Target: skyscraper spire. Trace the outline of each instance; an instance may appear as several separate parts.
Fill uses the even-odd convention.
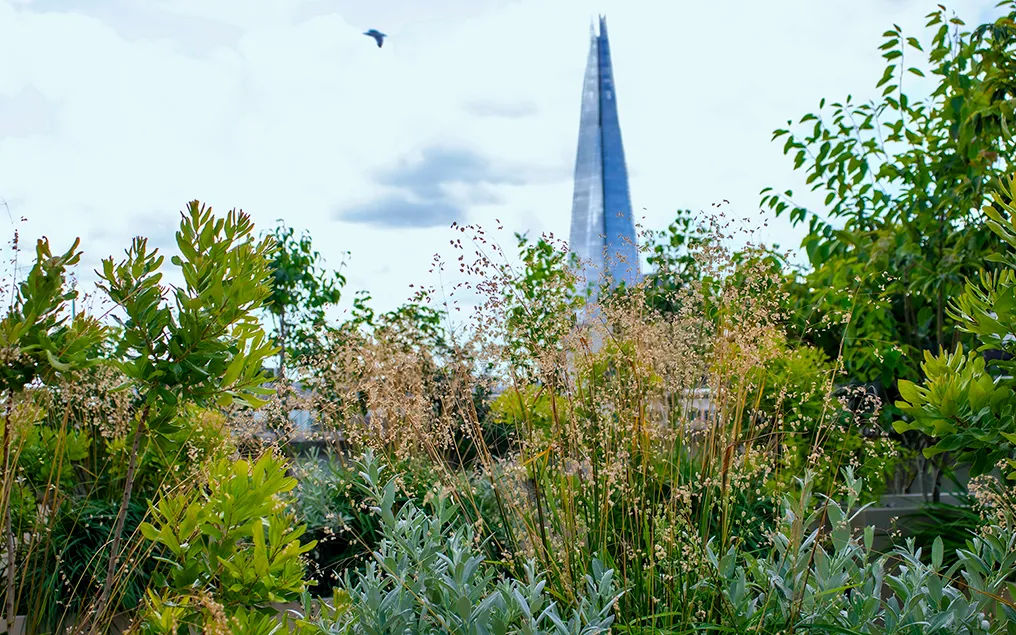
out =
[[[605,16],[599,17],[599,33],[591,32],[591,43],[584,80],[574,184],[570,240],[570,246],[583,261],[582,275],[588,284],[598,285],[601,276],[606,276],[613,287],[622,282],[630,286],[639,279],[639,262],[626,165],[617,111],[616,95]]]

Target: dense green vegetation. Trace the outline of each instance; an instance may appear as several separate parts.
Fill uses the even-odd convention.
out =
[[[653,272],[633,288],[603,289],[594,308],[577,290],[573,257],[551,239],[516,236],[517,258],[506,256],[480,228],[455,226],[467,291],[480,299],[466,320],[455,317],[445,289],[425,289],[395,311],[374,311],[368,293],[356,294],[349,319],[337,324],[326,313],[344,291],[345,277],[326,268],[310,239],[282,223],[260,237],[242,211],[219,215],[195,200],[183,212],[169,263],[141,237],[99,271],[106,314],[75,313],[69,271],[82,258],[78,243],[62,254],[40,239],[32,268],[10,288],[0,327],[1,444],[0,620],[31,633],[452,633],[471,634],[718,633],[1013,634],[1016,630],[1016,197],[1010,129],[1016,97],[1016,3],[1007,3],[1005,17],[970,30],[943,9],[929,15],[929,42],[893,29],[885,33],[884,95],[878,103],[829,102],[775,134],[825,203],[819,209],[797,205],[792,192],[764,191],[762,205],[809,227],[801,269],[772,247],[754,245],[732,252],[731,227],[682,211],[669,228],[642,241]],[[909,535],[877,535],[864,510],[904,491],[919,474],[929,475],[928,505],[906,524]],[[922,75],[931,80],[930,95],[914,98],[903,87]],[[295,429],[293,410],[311,413],[314,429]],[[946,487],[959,487],[960,506],[940,499]],[[172,266],[184,283],[163,281]]]

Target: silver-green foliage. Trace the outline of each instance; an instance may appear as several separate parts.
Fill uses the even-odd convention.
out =
[[[396,478],[382,480],[383,464],[369,452],[356,465],[361,481],[356,485],[363,489],[381,523],[382,540],[363,572],[346,576],[337,596],[343,607],[332,607],[327,618],[313,620],[318,632],[375,635],[414,633],[448,633],[460,635],[590,635],[607,632],[613,622],[613,606],[619,595],[612,570],[607,569],[596,559],[585,578],[586,592],[577,605],[565,611],[544,592],[545,580],[531,560],[524,566],[524,580],[502,577],[486,560],[472,527],[455,523],[456,510],[442,495],[437,497],[430,512],[409,501],[396,508]]]
[[[721,556],[709,550],[708,555],[717,575],[719,590],[728,604],[732,621],[724,625],[738,632],[826,632],[880,635],[926,635],[1016,634],[1016,611],[1001,598],[1016,591],[1016,586],[1009,582],[1016,573],[1016,532],[1002,527],[989,528],[958,551],[958,562],[948,569],[943,567],[943,545],[940,538],[934,542],[929,564],[912,540],[879,556],[872,551],[874,529],[866,528],[861,539],[850,527],[863,507],[855,508],[863,486],[849,469],[844,473],[848,492],[844,506],[829,498],[814,505],[811,474],[804,477],[799,500],[785,499],[782,516],[773,537],[773,550],[764,558],[745,557],[732,549]],[[831,540],[822,541],[823,515],[827,517]],[[963,591],[954,581],[961,577],[967,590]]]

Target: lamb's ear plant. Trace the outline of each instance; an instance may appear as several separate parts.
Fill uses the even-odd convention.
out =
[[[113,314],[123,332],[114,360],[136,394],[138,414],[131,429],[122,499],[111,539],[106,578],[92,613],[85,618],[82,629],[97,634],[106,615],[119,561],[126,512],[130,503],[140,455],[153,447],[162,449],[176,442],[181,408],[188,403],[200,406],[227,406],[236,401],[255,407],[264,403],[261,396],[269,393],[263,361],[276,352],[255,316],[270,294],[271,267],[269,261],[275,247],[271,239],[255,240],[249,215],[233,210],[223,218],[214,217],[211,209],[193,200],[183,214],[176,241],[180,254],[171,259],[181,272],[184,284],[177,287],[162,283],[164,258],[142,238],[135,238],[123,261],[103,260],[100,285],[120,311]]]
[[[304,530],[285,507],[280,496],[296,487],[296,480],[286,475],[287,462],[266,452],[253,463],[224,459],[216,462],[210,470],[207,486],[196,487],[164,498],[153,508],[154,522],[141,524],[142,535],[164,547],[169,573],[149,590],[148,607],[142,620],[141,631],[145,633],[175,633],[184,626],[209,630],[216,626],[227,626],[226,632],[268,632],[279,623],[277,612],[271,604],[296,601],[306,589],[305,570],[301,556],[314,547],[313,543],[302,544],[300,540]],[[233,629],[233,625],[243,625],[239,631]]]
[[[47,238],[37,241],[35,262],[24,281],[13,290],[12,304],[0,323],[0,383],[4,404],[2,420],[3,426],[2,491],[0,495],[0,507],[3,511],[4,562],[4,619],[8,625],[14,622],[18,604],[18,594],[15,583],[17,560],[16,534],[24,534],[11,526],[12,489],[15,483],[19,449],[32,432],[31,428],[41,415],[37,409],[20,407],[26,405],[23,399],[28,385],[36,381],[51,382],[62,375],[68,375],[96,363],[98,348],[105,334],[103,327],[94,319],[87,317],[71,319],[68,304],[78,296],[67,284],[68,269],[78,263],[81,255],[77,240],[65,254],[54,256]],[[18,409],[22,416],[15,416]]]
[[[382,479],[383,465],[370,451],[357,463],[360,479],[356,485],[365,491],[381,524],[383,539],[364,571],[347,575],[338,596],[343,602],[342,611],[332,607],[327,616],[301,622],[310,632],[376,635],[412,632],[440,632],[474,635],[521,633],[528,635],[590,635],[607,632],[613,622],[614,604],[619,596],[612,571],[595,559],[585,577],[585,595],[575,607],[562,607],[545,592],[546,581],[532,560],[524,564],[525,579],[500,578],[496,568],[487,561],[471,525],[455,524],[459,514],[444,496],[436,496],[432,511],[424,511],[411,500],[396,507],[396,478]]]
[[[1010,581],[1016,572],[1016,532],[997,526],[968,541],[966,547],[957,551],[957,562],[951,567],[944,567],[944,545],[940,538],[933,542],[929,559],[911,540],[883,555],[873,551],[874,530],[867,526],[859,536],[852,528],[862,508],[854,508],[862,492],[862,483],[846,470],[847,497],[843,504],[832,499],[813,501],[810,473],[801,482],[798,499],[785,498],[781,521],[773,536],[773,551],[764,557],[744,556],[732,548],[722,555],[709,550],[709,558],[730,616],[721,625],[701,625],[707,630],[749,633],[798,632],[826,632],[880,635],[968,635],[1016,633],[1016,611],[1005,595],[1016,590]]]
[[[316,582],[313,592],[327,596],[331,595],[333,585],[343,570],[361,561],[375,549],[381,535],[378,518],[364,505],[365,493],[349,485],[357,479],[357,471],[335,453],[320,454],[313,449],[298,463],[294,464],[294,475],[298,480],[290,505],[294,512],[307,527],[307,537],[318,542],[308,556],[313,563],[311,575]],[[396,506],[408,497],[421,499],[429,492],[438,476],[431,471],[426,471],[411,465],[396,466],[401,474],[401,487],[395,502]]]

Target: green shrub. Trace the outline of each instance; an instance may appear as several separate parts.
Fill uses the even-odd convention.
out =
[[[880,404],[865,391],[849,387],[836,388],[837,364],[826,357],[825,353],[814,347],[805,345],[797,348],[784,347],[780,354],[766,365],[759,401],[755,408],[760,417],[770,422],[780,440],[781,450],[778,479],[786,487],[807,469],[813,470],[816,490],[832,494],[838,484],[840,471],[850,464],[865,484],[863,495],[864,502],[879,499],[900,458],[898,444],[885,435],[878,420]]]
[[[926,379],[921,386],[901,379],[899,387],[903,400],[896,405],[910,419],[897,421],[894,427],[899,431],[918,430],[939,441],[924,450],[925,456],[930,457],[947,452],[953,453],[957,460],[970,463],[972,477],[990,471],[1000,461],[1011,458],[1016,439],[1016,397],[1010,381],[997,382],[987,371],[984,358],[977,352],[966,353],[960,345],[954,353],[935,356],[927,352],[921,367]]]
[[[957,553],[956,564],[945,568],[943,540],[934,541],[929,564],[910,539],[905,546],[879,556],[872,551],[874,532],[871,526],[863,531],[863,543],[851,529],[851,523],[863,508],[856,507],[864,487],[848,469],[844,474],[848,492],[844,505],[826,497],[819,505],[813,501],[811,474],[802,479],[799,497],[784,500],[782,519],[773,537],[774,550],[766,558],[742,557],[735,548],[719,554],[709,549],[709,558],[729,613],[722,625],[705,626],[700,630],[737,633],[822,632],[881,635],[960,635],[1016,633],[1016,609],[1004,596],[1016,590],[1011,580],[1016,572],[1016,534],[1011,525],[991,527],[972,538]],[[827,543],[819,525],[827,517],[832,529]]]
[[[977,352],[966,353],[960,344],[954,352],[926,353],[921,367],[926,380],[920,385],[902,379],[898,384],[902,400],[896,404],[907,418],[894,424],[898,431],[917,430],[935,439],[936,443],[923,451],[930,458],[950,451],[958,460],[970,463],[972,477],[989,471],[1004,463],[1010,479],[1016,479],[1016,384],[1013,378],[1016,362],[1003,358],[995,363],[1004,374],[998,377],[991,373],[983,356]],[[949,313],[958,323],[960,329],[976,336],[981,345],[978,351],[1001,351],[1011,356],[1016,350],[1016,235],[1016,173],[994,195],[994,204],[983,207],[988,227],[1008,245],[1006,253],[994,253],[985,258],[985,268],[990,262],[1001,266],[996,271],[983,270],[979,280],[967,282],[964,293],[951,302]]]
[[[180,255],[172,259],[183,277],[183,285],[163,284],[164,258],[142,238],[134,239],[123,260],[104,259],[98,286],[114,304],[109,314],[117,326],[108,328],[95,318],[70,310],[76,295],[68,281],[68,269],[80,261],[77,243],[63,255],[53,256],[46,240],[38,241],[34,266],[14,291],[9,308],[0,321],[0,390],[6,404],[2,414],[2,510],[4,620],[24,610],[28,630],[54,630],[76,619],[79,631],[92,634],[106,630],[115,615],[132,610],[155,565],[135,531],[150,500],[201,474],[206,461],[222,456],[230,444],[223,419],[212,411],[235,402],[256,406],[266,391],[262,361],[274,352],[254,314],[269,294],[271,241],[253,241],[250,217],[234,210],[221,219],[196,201],[189,204],[176,237]]]
[[[97,363],[101,344],[106,335],[105,328],[92,318],[69,319],[67,308],[78,295],[68,284],[69,269],[81,261],[78,240],[63,255],[53,255],[47,239],[37,241],[34,263],[25,279],[14,287],[9,306],[0,323],[0,391],[4,401],[0,442],[0,535],[5,556],[2,563],[4,598],[2,617],[10,623],[25,606],[38,606],[38,616],[30,612],[30,627],[40,620],[51,619],[57,608],[51,603],[40,606],[39,594],[47,591],[34,586],[35,580],[27,577],[24,560],[37,538],[46,538],[40,526],[40,508],[45,511],[47,503],[59,509],[56,485],[65,480],[53,467],[65,454],[77,455],[81,449],[78,436],[38,428],[46,413],[45,404],[40,402],[39,395],[45,393],[45,386],[72,380],[76,374]],[[55,450],[58,444],[72,449],[53,453],[50,461],[45,452],[32,452],[45,447]],[[22,452],[27,445],[30,453],[23,460]],[[43,476],[41,482],[29,480],[31,476]]]
[[[442,496],[435,498],[432,513],[425,512],[411,500],[396,506],[396,478],[382,479],[383,464],[369,451],[357,464],[360,478],[356,484],[367,496],[381,524],[383,537],[365,571],[344,577],[342,610],[331,610],[328,617],[302,620],[302,627],[322,633],[350,633],[370,635],[436,632],[475,635],[522,633],[534,635],[591,635],[608,632],[613,620],[613,605],[618,596],[612,573],[597,560],[585,577],[585,593],[576,607],[567,611],[545,593],[546,582],[530,560],[525,566],[525,579],[499,578],[497,569],[487,563],[471,526],[453,522],[459,512]]]
[[[332,588],[347,568],[361,568],[377,545],[382,533],[378,518],[370,512],[366,493],[352,484],[359,479],[356,466],[346,465],[340,457],[329,452],[323,458],[313,452],[294,468],[299,481],[290,497],[290,506],[296,516],[307,528],[307,535],[316,544],[307,554],[311,561],[310,577],[315,581],[313,594],[330,595]],[[414,466],[405,463],[399,466],[400,474],[397,503],[401,504],[411,500],[422,501],[438,478],[426,465]]]
[[[295,601],[306,589],[304,563],[301,556],[313,548],[314,543],[300,544],[304,528],[296,525],[294,516],[285,510],[282,494],[296,487],[296,480],[286,475],[287,463],[267,452],[254,462],[223,460],[214,464],[208,476],[208,485],[162,498],[153,508],[154,523],[141,524],[142,535],[163,547],[169,570],[149,591],[148,604],[142,620],[142,632],[174,634],[186,627],[209,629],[226,628],[225,632],[233,632],[233,620],[244,621],[249,632],[278,624],[277,611],[271,604]]]

